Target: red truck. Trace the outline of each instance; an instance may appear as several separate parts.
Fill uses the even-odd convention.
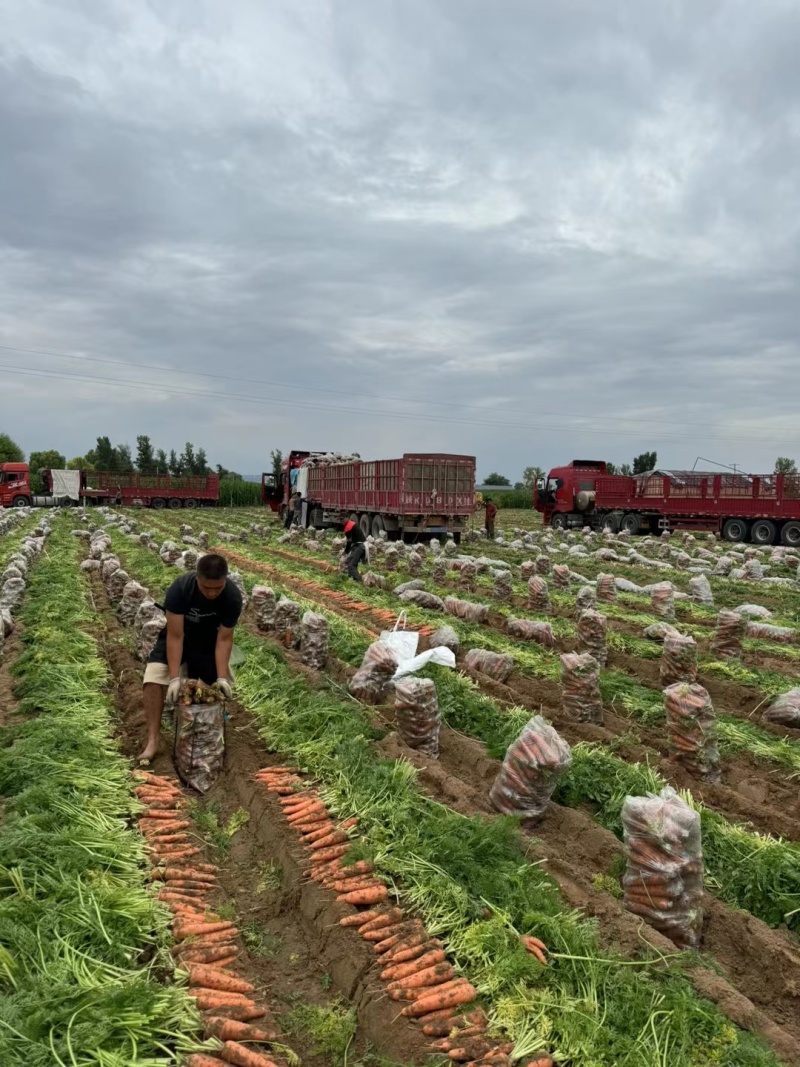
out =
[[[633,476],[609,475],[604,461],[573,460],[569,465],[552,469],[537,485],[534,503],[546,523],[558,529],[587,527],[634,533],[654,532],[678,527],[719,532],[725,541],[769,545],[778,541],[787,546],[800,547],[800,474],[778,474],[751,475],[740,472],[720,473],[698,471],[656,470]]]
[[[452,534],[457,543],[474,509],[475,495],[475,457],[434,453],[409,453],[398,459],[370,461],[317,452],[292,451],[284,462],[279,483],[272,475],[262,474],[262,498],[272,509],[286,515],[290,494],[300,492],[303,503],[300,522],[304,526],[336,526],[349,519],[357,521],[365,535],[377,536],[383,530],[391,540],[407,536]]]
[[[6,507],[75,505],[80,503],[95,504],[101,503],[146,506],[154,508],[194,508],[200,505],[217,503],[219,495],[219,475],[197,475],[173,476],[166,474],[141,474],[137,472],[109,472],[45,469],[41,473],[45,488],[45,494],[32,493],[28,465],[24,463],[2,463],[0,467],[0,506]]]

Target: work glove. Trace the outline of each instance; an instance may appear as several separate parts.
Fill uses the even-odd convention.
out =
[[[224,699],[229,700],[232,698],[232,687],[228,680],[223,678],[218,678],[216,684]]]
[[[181,680],[179,676],[170,680],[166,693],[166,702],[173,705],[177,702],[180,692]]]

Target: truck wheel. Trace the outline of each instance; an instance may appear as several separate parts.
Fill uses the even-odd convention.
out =
[[[370,536],[372,521],[368,513],[362,513],[358,521],[359,527],[364,537]]]
[[[745,541],[747,537],[748,525],[745,520],[738,518],[730,518],[724,524],[722,530],[722,536],[723,540],[733,543],[739,543]]]
[[[620,528],[621,516],[615,513],[611,513],[603,517],[600,524],[600,529],[603,531],[615,534],[619,532]]]
[[[168,498],[167,507],[172,510],[176,510],[181,508],[182,502],[180,498],[170,497],[172,498]]]
[[[165,508],[166,504],[165,500],[162,498],[153,498],[150,505],[153,509],[160,510]]]
[[[372,521],[371,531],[374,539],[379,540],[381,532],[385,531],[385,523],[383,517],[380,515],[375,515]]]
[[[31,505],[31,501],[29,497],[22,495],[13,498],[12,503],[12,507],[18,507],[18,508],[30,506]]]
[[[758,520],[753,525],[751,531],[751,539],[752,543],[760,545],[770,545],[775,542],[777,531],[775,524],[769,520]]]
[[[195,509],[197,506],[197,501],[194,499],[187,499],[183,501],[183,507],[187,509]]]
[[[641,528],[642,523],[641,518],[638,513],[633,512],[629,512],[622,517],[620,524],[620,531],[628,533],[632,535],[638,534]]]
[[[558,530],[566,529],[567,525],[567,517],[565,513],[555,512],[551,518],[551,528]]]
[[[800,521],[793,520],[785,523],[781,531],[781,543],[786,546],[793,547],[800,547]]]

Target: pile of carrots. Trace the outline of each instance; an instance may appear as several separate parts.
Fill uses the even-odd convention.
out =
[[[222,1044],[214,1054],[194,1053],[187,1058],[185,1067],[280,1067],[276,1060],[250,1049],[243,1042],[270,1043],[280,1036],[263,1024],[255,1025],[252,1020],[264,1019],[268,1010],[253,999],[254,986],[229,971],[239,952],[235,941],[238,931],[232,922],[224,921],[208,907],[207,898],[217,888],[216,867],[192,859],[199,853],[186,832],[190,823],[180,815],[185,803],[176,781],[139,770],[135,775],[140,784],[133,790],[147,809],[139,824],[156,863],[150,877],[158,887],[157,897],[169,907],[174,917],[172,928],[176,943],[172,951],[181,970],[189,975],[189,993],[204,1017],[204,1037],[217,1039]]]
[[[409,916],[389,901],[388,889],[374,874],[372,864],[363,860],[349,864],[344,862],[359,820],[352,818],[340,822],[333,818],[315,789],[307,788],[296,767],[269,767],[258,772],[254,778],[276,796],[290,825],[301,835],[302,842],[310,854],[311,878],[337,894],[337,900],[361,910],[343,916],[339,925],[356,930],[373,947],[381,967],[380,975],[389,997],[401,1005],[401,1015],[420,1022],[425,1036],[437,1038],[432,1047],[468,1067],[509,1067],[511,1046],[488,1036],[488,1020],[482,1009],[465,1010],[476,1000],[476,989],[464,978],[457,975],[448,960],[440,941],[431,937],[420,919]],[[552,1058],[545,1056],[531,1062],[524,1067],[553,1067]],[[530,939],[536,946],[525,946],[545,963],[543,943]]]

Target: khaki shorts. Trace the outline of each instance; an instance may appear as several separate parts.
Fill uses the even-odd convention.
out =
[[[157,684],[167,687],[170,681],[169,669],[167,665],[159,662],[148,662],[144,673],[143,684]],[[187,671],[186,664],[183,664],[180,669],[180,678],[187,678]],[[228,682],[233,683],[234,677],[230,669],[228,670]]]

